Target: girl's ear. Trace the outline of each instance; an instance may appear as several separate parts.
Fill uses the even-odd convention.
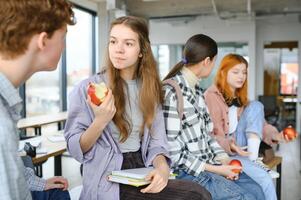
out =
[[[41,50],[42,50],[46,47],[46,43],[48,39],[48,34],[45,32],[43,32],[39,34],[38,37],[38,42],[37,40],[38,44],[38,48]]]
[[[209,64],[213,61],[209,58],[211,57],[207,57],[203,60],[205,65],[206,66],[211,65]]]
[[[143,54],[142,56],[142,53],[139,53],[138,57],[141,58],[142,58]]]

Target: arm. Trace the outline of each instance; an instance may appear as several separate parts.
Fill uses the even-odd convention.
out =
[[[149,166],[153,164],[153,162],[157,155],[164,155],[169,165],[171,161],[170,159],[169,148],[166,134],[164,121],[163,112],[161,107],[160,105],[157,109],[156,115],[152,124],[152,126],[150,132],[150,140],[148,145],[147,150],[146,166]]]
[[[224,160],[228,160],[230,159],[228,155],[215,139],[210,135],[207,135],[209,143],[209,145],[213,151],[215,155],[215,160],[218,161],[223,162]]]
[[[28,167],[25,167],[25,178],[31,192],[32,191],[44,191],[52,189],[58,189],[67,190],[68,186],[68,180],[62,177],[53,177],[46,180],[37,176],[34,174],[34,170]]]
[[[104,101],[101,105],[97,106],[92,103],[90,98],[88,95],[88,102],[93,111],[95,118],[94,118],[92,123],[85,132],[81,135],[80,140],[80,144],[81,148],[84,153],[88,152],[96,142],[97,140],[101,135],[103,131],[106,126],[112,119],[115,113],[116,109],[114,103],[114,98],[110,89]]]
[[[68,110],[68,116],[65,127],[64,132],[67,144],[67,148],[71,155],[77,160],[82,163],[86,160],[89,160],[93,158],[96,146],[95,144],[97,140],[101,135],[109,117],[111,117],[113,113],[115,108],[113,102],[113,97],[108,95],[105,101],[106,101],[105,106],[96,106],[92,104],[89,97],[87,101],[87,89],[88,81],[83,81],[80,85],[76,86],[70,94],[69,99],[71,99]],[[107,109],[104,111],[102,110]]]
[[[4,114],[6,114],[1,108],[4,108],[0,99],[0,130],[1,135],[0,140],[0,182],[1,188],[0,195],[0,199],[30,199],[31,195],[24,176],[24,166],[22,161],[19,155],[18,148],[18,139],[17,141],[18,134],[14,128],[13,123],[9,117]]]
[[[238,166],[222,165],[214,165],[206,164],[205,166],[205,170],[222,176],[228,179],[233,180],[237,180],[238,178],[238,174],[235,173],[231,170],[236,169],[240,170],[243,168]]]
[[[179,114],[177,110],[177,100],[175,92],[174,93],[170,86],[166,86],[165,96],[165,100],[163,106],[164,117],[168,142],[169,146],[170,146],[169,150],[171,155],[171,157],[173,164],[171,164],[175,167],[182,165],[184,165],[188,172],[189,173],[196,176],[201,173],[204,169],[205,162],[201,160],[200,156],[198,154],[188,150],[187,146],[188,138],[184,137],[182,133],[184,131],[182,128],[182,122],[180,118],[179,119]]]
[[[222,123],[224,120],[222,114],[222,109],[217,105],[224,102],[218,102],[218,99],[217,94],[215,94],[211,92],[205,92],[204,97],[205,97],[205,101],[209,111],[211,119],[213,123],[213,132],[212,132],[215,138],[220,145],[228,154],[232,154],[234,153],[231,149],[231,143],[235,142],[234,141],[234,140],[230,138],[226,138],[225,135],[226,134],[224,129],[222,125]]]
[[[25,173],[25,178],[31,192],[32,191],[44,191],[46,186],[46,180],[39,177],[35,175],[34,170],[28,167],[25,167],[24,171]]]
[[[284,140],[288,141],[287,140],[283,135],[282,132],[280,134],[279,131],[275,128],[277,127],[271,126],[273,125],[267,123],[267,122],[264,123],[263,132],[263,141],[269,145],[272,145],[274,143],[280,142]]]

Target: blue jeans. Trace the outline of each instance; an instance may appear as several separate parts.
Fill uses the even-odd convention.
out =
[[[258,101],[251,101],[247,107],[244,110],[239,119],[236,131],[236,143],[240,146],[242,147],[247,145],[247,133],[254,133],[258,135],[260,139],[262,139],[262,135],[263,127],[265,121],[264,116],[264,109],[262,104]]]
[[[276,192],[274,184],[272,179],[268,173],[256,164],[250,160],[246,157],[238,156],[235,156],[231,157],[231,158],[240,160],[242,164],[243,168],[243,171],[256,182],[260,185],[263,191],[266,200],[277,200]]]
[[[50,189],[52,190],[42,191],[31,191],[32,197],[33,200],[70,200],[70,196],[68,190],[64,191],[60,189]]]
[[[263,106],[260,102],[256,101],[251,101],[245,109],[242,114],[239,120],[236,132],[236,141],[239,146],[247,146],[247,133],[251,132],[257,134],[261,140],[262,138],[262,134],[264,123],[264,110]],[[243,171],[261,186],[265,195],[266,200],[273,200],[277,199],[276,194],[275,187],[271,178],[269,174],[264,170],[251,161],[247,157],[235,156],[232,158],[239,159],[242,163],[243,167]]]
[[[234,181],[229,180],[219,175],[210,172],[204,171],[197,177],[190,175],[183,171],[181,171],[177,174],[180,174],[175,178],[180,179],[191,180],[199,184],[207,189],[211,194],[213,200],[230,200],[228,199],[235,200],[265,200],[264,195],[260,186],[248,176],[244,173],[241,173],[238,180]]]

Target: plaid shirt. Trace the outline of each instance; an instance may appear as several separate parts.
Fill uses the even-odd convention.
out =
[[[19,156],[18,149],[19,138],[18,131],[16,127],[17,121],[21,118],[20,114],[22,107],[22,100],[19,95],[18,91],[1,72],[0,74],[0,183],[1,187],[0,194],[0,199],[7,200],[15,199],[26,200],[31,199],[31,196],[28,185],[26,182],[30,184],[30,190],[43,190],[46,184],[46,180],[41,179],[35,176],[31,168],[25,168],[22,161]],[[24,177],[25,174],[26,180]]]
[[[204,100],[202,89],[196,84],[194,94],[181,72],[180,72],[171,79],[176,81],[179,85],[183,95],[183,100],[184,110],[182,119],[179,118],[179,114],[177,108],[177,98],[175,90],[172,86],[164,85],[165,97],[163,108],[168,139],[170,150],[171,158],[173,162],[172,167],[175,171],[181,169],[194,176],[198,176],[204,170],[204,166],[206,163],[211,164],[220,164],[219,159],[229,157],[210,134],[213,129],[213,124],[210,118],[208,110]]]

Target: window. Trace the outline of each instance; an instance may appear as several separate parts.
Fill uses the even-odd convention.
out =
[[[181,60],[182,56],[182,49],[183,45],[152,45],[152,50],[155,58],[157,62],[160,76],[161,80],[162,79],[166,76],[172,67]]]
[[[280,79],[280,94],[285,95],[296,95],[297,93],[298,79],[298,50],[299,49],[295,48],[291,50],[287,49],[281,49],[281,54]]]
[[[26,116],[32,116],[44,114],[49,113],[56,113],[60,111],[60,92],[59,73],[61,66],[61,62],[59,62],[58,67],[55,71],[49,72],[40,72],[33,75],[26,83],[26,100],[25,98],[26,106]]]
[[[67,108],[67,95],[78,82],[88,77],[95,71],[97,59],[96,53],[98,49],[96,45],[96,36],[97,28],[95,23],[96,21],[96,13],[77,6],[74,11],[77,22],[76,26],[69,26],[66,41],[66,51],[64,52],[56,70],[52,72],[40,72],[33,75],[25,84],[25,92],[22,90],[25,94],[25,98],[24,105],[26,109],[24,115],[29,117],[30,116],[52,113],[56,113]]]
[[[93,32],[93,28],[94,24],[93,20],[94,16],[90,13],[76,8],[74,10],[75,16],[77,20],[77,25],[68,27],[68,32],[66,40],[66,52],[67,86],[67,95],[78,82],[90,76],[92,73],[94,59],[93,56],[93,44],[95,41],[93,38],[94,33]]]

